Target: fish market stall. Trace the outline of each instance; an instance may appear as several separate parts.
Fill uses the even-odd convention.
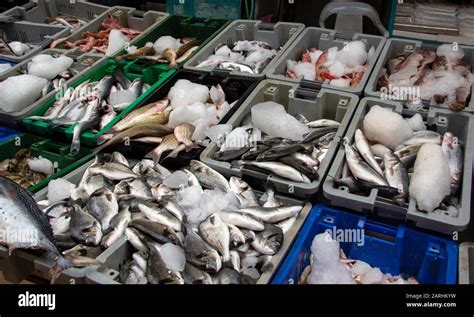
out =
[[[472,67],[474,60],[474,50],[471,46],[459,45],[455,43],[450,43],[439,45],[426,44],[420,41],[404,39],[389,39],[383,50],[365,89],[365,96],[382,98],[388,100],[402,101],[409,110],[426,110],[431,106],[460,111],[474,112],[474,107],[472,103]]]
[[[318,205],[312,209],[293,247],[272,281],[272,284],[450,284],[456,284],[457,255],[458,249],[457,243],[451,240],[420,232],[403,225],[396,227],[373,221],[365,217],[352,214],[323,205]],[[363,244],[358,241],[339,241],[335,230],[354,230],[353,229],[366,230]]]
[[[78,29],[69,36],[63,37],[51,43],[51,48],[78,48],[84,52],[95,52],[109,56],[112,56],[131,43],[131,41],[145,35],[150,29],[163,21],[169,16],[167,13],[152,11],[142,12],[133,8],[116,6],[111,8],[99,16],[90,23]]]
[[[116,54],[116,60],[135,60],[135,67],[143,67],[143,65],[154,64],[161,67],[168,68],[180,68],[195,54],[217,35],[229,22],[228,20],[211,18],[207,19],[175,15],[171,16],[149,31],[146,35],[131,42],[130,46]]]
[[[70,84],[59,99],[51,97],[39,107],[33,111],[29,117],[23,119],[22,123],[28,131],[42,135],[59,135],[59,139],[66,139],[71,141],[71,151],[80,149],[81,144],[94,147],[97,143],[97,139],[108,129],[109,124],[118,114],[126,114],[133,110],[137,104],[146,98],[168,78],[176,71],[157,69],[153,66],[146,68],[137,68],[129,67],[131,62],[118,63],[110,59],[98,67],[95,71],[91,72]]]
[[[51,25],[61,25],[69,28],[70,32],[73,32],[79,28],[86,25],[98,16],[109,9],[109,7],[93,3],[83,2],[79,2],[73,3],[69,0],[40,0],[33,2],[29,2],[21,6],[15,7],[2,13],[5,16],[10,16],[21,21],[25,21],[37,23],[45,23]]]
[[[275,24],[264,23],[260,21],[237,20],[232,23],[210,42],[204,48],[185,64],[185,69],[200,70],[211,72],[217,71],[230,73],[231,75],[246,76],[261,78],[265,76],[269,68],[288,48],[304,28],[304,25],[297,23],[291,23],[279,22]]]
[[[0,59],[17,63],[34,56],[46,48],[55,40],[69,34],[68,28],[64,26],[53,25],[49,25],[42,23],[35,23],[24,21],[19,21],[0,25],[0,32],[3,36],[0,42]]]
[[[381,217],[408,221],[418,227],[448,234],[465,230],[470,222],[470,212],[472,193],[471,185],[472,175],[472,157],[474,141],[471,136],[473,129],[472,115],[465,113],[455,113],[447,109],[433,108],[426,114],[405,110],[400,103],[383,101],[373,98],[363,98],[344,137],[344,144],[339,150],[323,186],[324,194],[333,206],[339,206],[367,214],[373,213]]]
[[[268,72],[268,78],[298,83],[310,87],[330,88],[361,95],[385,43],[385,38],[381,36],[355,33],[348,34],[326,29],[310,27],[305,29],[288,49],[270,68]]]
[[[76,49],[71,50],[51,49],[46,49],[39,54],[20,63],[6,71],[0,74],[0,120],[3,124],[11,126],[17,126],[17,121],[29,116],[48,100],[55,97],[58,92],[60,92],[64,85],[68,85],[90,72],[100,65],[105,62],[105,58],[101,55],[90,53],[83,53]],[[20,85],[23,90],[16,90]]]
[[[358,96],[346,93],[324,90],[318,92],[301,89],[297,85],[273,80],[264,80],[258,86],[222,129],[228,129],[213,136],[212,143],[201,153],[201,160],[224,175],[241,177],[249,181],[267,181],[273,184],[278,192],[290,194],[299,197],[314,194],[318,191],[329,169],[338,147],[338,140],[343,137],[358,102]]]

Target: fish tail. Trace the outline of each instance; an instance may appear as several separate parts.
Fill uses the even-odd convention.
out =
[[[92,265],[103,266],[104,264],[94,259],[86,257],[79,256],[75,257],[76,256],[71,256],[65,255],[67,256],[60,255],[57,259],[55,265],[50,269],[49,274],[50,279],[52,285],[64,270],[77,266],[83,266]]]
[[[157,150],[158,149],[155,149],[146,154],[145,158],[149,158],[154,160],[153,161],[156,163],[159,163],[161,158],[162,152]]]
[[[98,144],[102,144],[109,140],[113,138],[114,135],[112,134],[104,134],[97,137],[97,142]]]

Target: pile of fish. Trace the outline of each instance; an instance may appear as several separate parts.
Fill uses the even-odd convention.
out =
[[[146,105],[131,112],[111,128],[106,135],[101,136],[99,142],[106,142],[101,145],[100,149],[128,140],[138,142],[156,144],[156,148],[145,156],[158,162],[170,157],[176,157],[180,152],[190,150],[206,138],[206,131],[211,127],[219,122],[234,105],[225,101],[225,93],[219,84],[210,88],[204,85],[196,84],[183,79],[176,82],[165,99]],[[165,152],[171,152],[164,158],[162,157]]]
[[[406,280],[402,275],[393,276],[390,274],[385,274],[378,268],[371,267],[368,263],[360,260],[348,259],[341,248],[339,242],[333,239],[327,231],[314,237],[311,247],[312,256],[310,261],[310,265],[305,268],[299,280],[298,284],[419,284],[417,280],[413,277],[408,277]]]
[[[82,34],[82,38],[72,42],[69,41],[69,37],[58,39],[52,42],[50,47],[54,48],[61,45],[67,48],[74,48],[78,47],[82,52],[89,52],[93,50],[106,55],[111,56],[119,50],[123,48],[124,45],[132,40],[136,37],[141,34],[141,31],[124,27],[119,20],[109,16],[102,21],[99,31],[95,32],[86,31]]]
[[[460,111],[467,105],[471,90],[471,83],[473,79],[471,71],[471,66],[468,61],[464,60],[464,52],[462,48],[451,44],[443,44],[435,50],[428,48],[420,48],[406,56],[403,54],[398,55],[388,60],[386,67],[386,71],[380,78],[377,85],[377,90],[382,91],[386,94],[391,95],[398,93],[397,99],[409,101],[408,107],[418,111],[422,106],[419,101],[423,100],[427,100],[434,104],[441,104],[446,103],[451,110]],[[400,93],[401,89],[405,87],[414,88],[419,88],[410,92]]]
[[[45,96],[53,91],[57,91],[65,85],[66,81],[78,73],[72,66],[74,62],[73,59],[63,54],[39,54],[32,59],[28,64],[26,69],[22,69],[23,74],[9,77],[0,83],[0,108],[6,112],[11,112],[20,111],[24,108],[30,105],[40,98]],[[16,88],[21,87],[23,88],[20,90]]]
[[[52,25],[65,26],[69,28],[71,33],[75,31],[81,27],[87,24],[88,22],[84,20],[82,20],[78,18],[65,15],[59,15],[56,17],[48,17],[45,19],[45,23]]]
[[[289,180],[297,182],[310,183],[318,179],[318,171],[320,164],[325,157],[341,123],[332,120],[322,119],[310,122],[300,115],[300,122],[285,111],[282,105],[270,102],[253,105],[251,112],[251,117],[244,119],[243,126],[235,128],[225,136],[214,140],[220,147],[219,151],[215,152],[212,157],[214,160],[232,162],[233,167],[243,166],[254,167],[262,169]],[[302,131],[301,135],[297,131]]]
[[[322,82],[326,80],[330,80],[330,85],[338,87],[353,87],[357,86],[364,75],[366,69],[373,56],[375,50],[372,46],[367,53],[365,44],[361,41],[353,41],[348,43],[340,50],[336,47],[332,47],[324,51],[312,48],[303,52],[299,61],[288,60],[286,76],[290,78],[295,78],[302,77],[306,80]]]
[[[30,149],[26,148],[17,151],[11,159],[6,159],[0,162],[0,175],[9,179],[15,182],[26,189],[42,181],[46,178],[54,173],[54,166],[52,162],[43,158],[31,158],[31,154]]]
[[[244,283],[254,283],[265,270],[271,269],[271,257],[279,251],[283,243],[284,235],[294,222],[303,206],[284,206],[279,202],[270,187],[260,200],[246,182],[234,177],[228,181],[220,174],[198,161],[191,161],[188,168],[172,172],[151,160],[128,160],[118,152],[110,154],[99,154],[85,172],[76,188],[68,188],[63,184],[58,184],[49,189],[55,197],[63,190],[65,199],[49,206],[45,211],[59,245],[90,257],[98,252],[97,247],[107,248],[124,235],[137,251],[127,265],[123,267],[120,276],[123,283],[179,284]],[[48,192],[48,204],[55,200]]]
[[[117,62],[124,59],[135,59],[148,61],[154,63],[162,63],[169,64],[168,69],[173,68],[178,68],[177,64],[182,62],[192,55],[194,51],[198,49],[202,41],[194,38],[188,38],[176,39],[170,36],[162,36],[153,43],[149,42],[144,46],[138,49],[136,46],[131,46],[127,48],[127,53],[123,55],[116,57]]]
[[[427,212],[435,212],[457,217],[459,211],[457,197],[463,170],[463,152],[460,140],[450,132],[446,132],[443,136],[434,131],[427,130],[419,113],[406,120],[400,115],[388,109],[377,106],[373,106],[363,120],[363,130],[357,129],[354,138],[354,145],[349,145],[349,139],[344,138],[345,161],[341,177],[333,181],[338,185],[347,187],[351,193],[366,193],[376,187],[380,196],[392,199],[401,206],[405,206],[408,198],[414,199],[419,210]]]
[[[234,43],[221,43],[216,46],[214,50],[214,54],[210,56],[204,61],[195,66],[199,68],[203,67],[223,69],[253,74],[260,74],[277,54],[277,50],[271,47],[271,45],[265,42],[259,41],[246,41],[238,41]]]
[[[69,88],[65,91],[63,96],[56,101],[42,116],[33,116],[26,118],[30,120],[42,120],[48,122],[51,128],[62,126],[66,126],[75,125],[71,147],[71,152],[78,152],[80,149],[80,136],[86,129],[101,129],[107,125],[120,112],[126,108],[137,98],[150,87],[143,83],[142,77],[136,79],[132,82],[117,68],[112,74],[104,76],[100,81],[91,82],[87,80],[82,83],[75,88]]]

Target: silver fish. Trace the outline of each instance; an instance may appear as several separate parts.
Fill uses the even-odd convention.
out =
[[[266,170],[284,178],[297,182],[307,183],[311,183],[311,180],[307,176],[300,172],[296,169],[288,165],[278,162],[265,162],[243,161],[238,161],[236,165],[244,165],[257,167]]]
[[[96,165],[89,168],[90,173],[94,175],[95,174],[99,174],[105,177],[110,180],[119,181],[125,179],[132,178],[136,178],[139,176],[134,173],[125,165],[120,163],[115,163],[108,162]]]
[[[229,184],[231,189],[239,201],[241,206],[241,207],[245,207],[258,206],[258,201],[256,196],[252,188],[246,182],[239,178],[232,176],[229,181]]]
[[[371,151],[369,143],[360,129],[355,130],[355,135],[354,137],[355,141],[355,145],[357,149],[361,155],[370,166],[377,172],[381,175],[383,175],[384,174],[381,168],[375,159],[373,154]]]
[[[218,213],[221,218],[225,223],[234,225],[238,227],[252,230],[256,231],[260,231],[264,230],[264,225],[262,221],[248,214],[240,213],[238,212],[222,211]]]
[[[242,245],[246,242],[245,236],[244,235],[240,229],[234,225],[230,224],[227,224],[227,225],[229,229],[230,238],[230,242],[231,246],[236,247],[238,247]]]
[[[189,167],[189,171],[194,174],[202,186],[211,189],[218,189],[224,192],[228,192],[231,191],[229,184],[225,177],[216,171],[212,169],[206,165],[200,162],[195,160],[191,160]]]
[[[142,203],[138,204],[138,209],[149,219],[167,226],[169,226],[176,231],[182,231],[182,224],[175,216],[165,209],[160,207],[158,204],[153,203],[149,202],[150,203]]]
[[[220,284],[224,285],[233,284],[241,284],[241,276],[239,272],[233,269],[227,268],[223,268],[223,269],[219,271],[216,275],[212,276],[213,282],[215,284]]]
[[[281,221],[295,216],[299,214],[303,207],[301,206],[276,207],[268,208],[257,206],[251,207],[239,209],[238,212],[251,215],[256,218],[260,219],[267,223],[276,223]]]
[[[148,243],[149,251],[149,255],[147,264],[146,275],[147,279],[150,284],[184,284],[184,280],[180,272],[175,271],[171,270],[167,267],[165,262],[163,258],[158,244],[154,243]]]
[[[257,233],[254,241],[252,241],[251,246],[257,251],[262,254],[267,255],[273,255],[277,253],[280,249],[283,243],[284,235],[282,229],[274,225],[270,224],[265,224],[265,230]]]
[[[384,159],[385,172],[385,176],[388,182],[389,186],[393,187],[398,189],[399,195],[395,196],[395,200],[401,204],[405,203],[405,201],[408,196],[408,190],[409,182],[408,173],[405,167],[395,155],[393,153],[389,154],[385,154]]]
[[[414,145],[420,145],[426,143],[433,143],[441,145],[442,140],[442,136],[438,133],[434,131],[428,130],[424,130],[422,131],[418,131],[413,133],[413,137],[403,142],[404,147],[405,146]]]
[[[91,215],[82,211],[79,206],[75,206],[71,216],[70,227],[70,232],[72,237],[77,241],[85,245],[89,245],[94,246],[99,245],[102,238],[102,233],[101,226],[98,220]]]
[[[448,132],[443,135],[442,149],[447,159],[450,171],[451,179],[451,194],[455,194],[458,190],[462,176],[463,170],[463,154],[462,147],[457,137],[455,137],[452,133]]]
[[[101,188],[92,193],[89,200],[88,205],[88,210],[101,224],[103,231],[107,231],[110,225],[111,219],[118,213],[119,209],[118,201],[112,191],[106,188]]]
[[[230,240],[230,236],[229,229],[225,222],[220,218],[218,214],[213,214],[205,220],[200,223],[198,227],[200,235],[206,242],[217,250],[222,256],[223,262],[227,262],[230,258],[229,250]]]
[[[125,233],[125,230],[131,221],[131,214],[128,209],[124,209],[118,213],[111,219],[110,224],[112,231],[103,237],[102,243],[101,243],[104,248],[108,248],[119,238]]]
[[[222,264],[221,258],[216,250],[211,247],[196,233],[192,227],[186,227],[186,235],[184,243],[184,247],[186,255],[186,258],[188,262],[207,272],[218,272],[221,270]]]

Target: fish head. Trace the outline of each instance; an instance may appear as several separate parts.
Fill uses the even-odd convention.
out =
[[[446,132],[443,137],[443,138],[442,142],[449,145],[452,145],[454,140],[454,134],[451,132]]]
[[[222,262],[220,257],[216,250],[208,250],[204,252],[197,258],[203,263],[206,271],[213,272],[219,272],[222,267]]]
[[[240,178],[233,176],[232,175],[229,181],[230,188],[235,192],[237,193],[241,193],[245,191],[245,190],[249,188],[249,185],[244,181]]]

